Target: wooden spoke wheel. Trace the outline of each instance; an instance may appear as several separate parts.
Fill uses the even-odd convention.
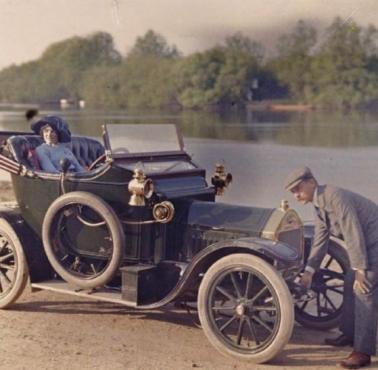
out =
[[[311,290],[315,293],[312,299],[302,302],[295,303],[295,318],[298,323],[308,328],[324,330],[333,328],[338,326],[340,322],[342,311],[345,275],[349,267],[349,262],[347,254],[343,247],[333,242],[330,242],[328,253],[322,262],[320,269],[314,275]]]
[[[292,333],[294,318],[294,311],[291,295],[285,282],[279,273],[270,265],[259,257],[247,254],[234,254],[222,258],[211,266],[206,273],[200,286],[198,297],[198,311],[203,330],[210,341],[220,352],[240,359],[247,360],[257,363],[267,362],[276,356],[288,342]]]
[[[72,192],[63,195],[53,202],[46,213],[43,224],[43,243],[46,254],[55,271],[66,281],[78,287],[88,289],[101,286],[111,280],[117,270],[122,259],[125,242],[123,228],[115,212],[107,203],[97,196],[87,192]]]
[[[5,219],[0,218],[0,308],[6,308],[17,300],[24,290],[27,284],[29,275],[28,272],[27,264],[22,245],[13,228]]]

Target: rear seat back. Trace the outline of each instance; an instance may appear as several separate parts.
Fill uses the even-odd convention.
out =
[[[7,141],[9,148],[9,150],[15,160],[29,169],[36,170],[40,170],[39,165],[36,161],[35,149],[44,142],[40,136],[36,135],[16,135],[8,138]],[[82,166],[87,167],[96,159],[105,152],[103,145],[101,143],[94,139],[82,136],[72,136],[71,142],[67,144]]]
[[[14,160],[23,165],[28,169],[39,170],[39,163],[34,161],[33,161],[32,157],[36,158],[35,152],[35,148],[43,143],[43,139],[39,136],[35,135],[18,135],[16,136],[12,136],[7,139],[8,148]]]
[[[98,141],[94,139],[82,136],[72,136],[71,141],[69,144],[72,151],[82,166],[87,167],[95,161],[99,157],[105,153],[105,150],[102,144]]]

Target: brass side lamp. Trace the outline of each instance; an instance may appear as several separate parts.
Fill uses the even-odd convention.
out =
[[[149,199],[152,195],[154,190],[154,187],[151,179],[146,179],[145,175],[141,169],[134,169],[133,179],[128,183],[128,189],[131,194],[130,200],[129,201],[129,205],[134,206],[145,206],[145,199]]]
[[[224,190],[232,181],[232,174],[230,173],[225,173],[225,170],[224,165],[220,164],[216,164],[215,171],[213,177],[211,178],[211,182],[214,187],[216,191],[216,195],[220,196],[224,194]]]

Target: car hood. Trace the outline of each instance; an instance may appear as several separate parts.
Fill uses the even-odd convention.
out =
[[[239,231],[246,232],[251,235],[260,235],[274,211],[276,210],[272,209],[232,205],[221,203],[195,201],[190,206],[188,214],[188,224],[192,226],[198,226],[213,229]]]

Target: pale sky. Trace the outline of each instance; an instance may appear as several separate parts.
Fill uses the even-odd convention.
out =
[[[378,27],[378,0],[0,0],[0,69],[13,63],[18,64],[38,58],[49,44],[76,35],[85,36],[95,31],[106,31],[113,35],[118,50],[124,55],[131,47],[137,36],[143,35],[150,28],[166,37],[169,44],[175,44],[185,54],[204,49],[222,41],[224,37],[239,31],[258,41],[273,43],[279,35],[289,30],[299,18],[319,24],[329,25],[333,18],[338,15],[347,20],[350,16],[361,25],[374,24]]]

